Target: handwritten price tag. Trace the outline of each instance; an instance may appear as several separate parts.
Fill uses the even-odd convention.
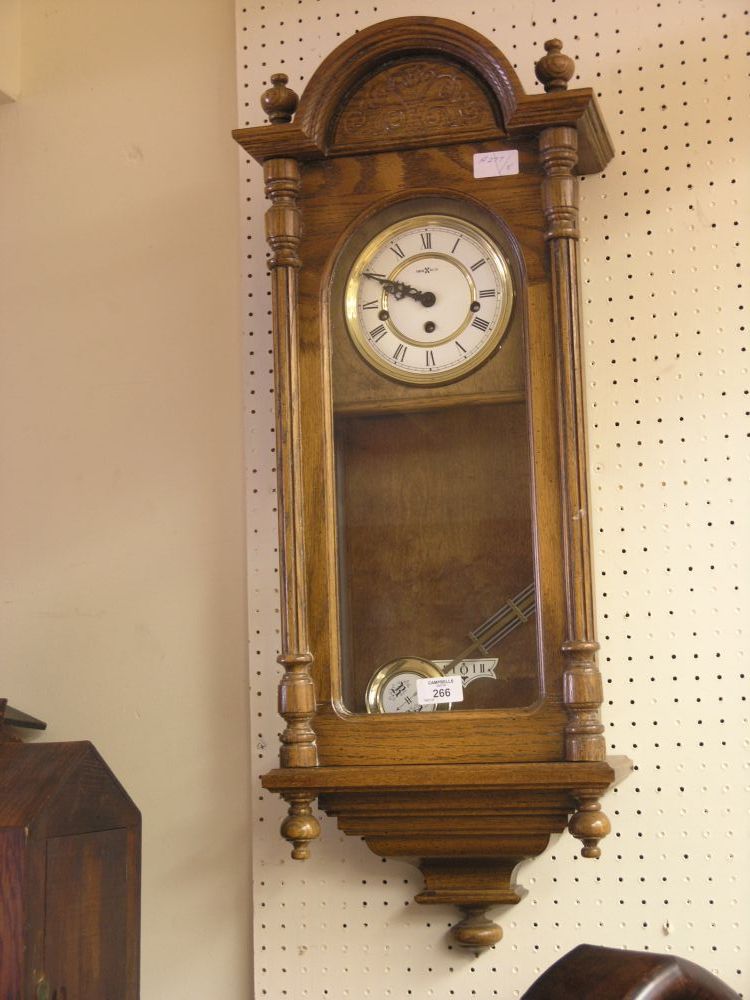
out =
[[[495,177],[519,174],[519,157],[518,150],[501,150],[474,154],[473,160],[474,178]]]
[[[458,702],[463,701],[463,687],[460,676],[447,676],[434,678],[418,678],[417,683],[417,696],[419,704],[423,705]]]

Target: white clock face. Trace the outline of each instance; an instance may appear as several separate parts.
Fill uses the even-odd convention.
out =
[[[419,678],[439,678],[443,676],[442,672],[433,662],[417,657],[404,657],[387,663],[377,670],[370,680],[365,697],[368,712],[379,713],[429,712],[450,709],[450,703],[445,702],[424,704],[420,704],[417,691],[417,682]]]
[[[447,215],[418,215],[388,227],[370,241],[357,258],[348,277],[345,294],[346,325],[357,349],[378,371],[400,381],[413,384],[438,384],[456,379],[475,369],[497,348],[508,325],[513,302],[513,285],[507,261],[491,238],[479,228],[463,220]]]
[[[415,712],[435,710],[435,705],[421,705],[418,700],[417,691],[417,675],[406,672],[401,674],[397,674],[388,679],[383,685],[379,696],[383,713]]]

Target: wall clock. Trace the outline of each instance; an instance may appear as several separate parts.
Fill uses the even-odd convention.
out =
[[[577,174],[601,171],[614,153],[591,89],[566,90],[574,65],[553,40],[536,68],[546,93],[526,95],[506,58],[484,37],[451,21],[413,16],[374,25],[341,44],[315,71],[300,101],[278,74],[261,100],[271,124],[235,131],[235,139],[263,166],[270,207],[266,217],[273,291],[282,573],[281,765],[262,780],[290,804],[282,829],[297,859],[305,859],[320,828],[311,808],[314,801],[348,833],[362,837],[377,855],[414,859],[425,877],[419,903],[457,905],[464,914],[451,930],[457,943],[478,950],[498,942],[502,932],[485,911],[521,899],[513,874],[521,860],[538,855],[566,824],[592,858],[610,826],[597,801],[628,765],[605,755],[590,565],[579,294]]]

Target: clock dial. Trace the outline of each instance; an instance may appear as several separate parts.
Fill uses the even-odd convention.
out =
[[[417,692],[417,682],[419,678],[443,676],[442,671],[430,661],[416,657],[403,657],[390,662],[381,667],[370,680],[366,693],[366,702],[368,713],[386,713],[425,712],[450,709],[450,703],[429,704],[423,705],[419,703]]]
[[[386,228],[367,244],[355,261],[345,287],[345,309],[347,328],[354,344],[366,360],[380,372],[402,382],[414,384],[438,384],[458,379],[476,368],[498,347],[509,323],[513,302],[513,288],[509,265],[495,243],[485,232],[467,221],[449,215],[418,215]]]

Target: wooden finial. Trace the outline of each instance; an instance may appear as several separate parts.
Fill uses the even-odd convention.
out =
[[[287,815],[281,825],[282,836],[293,845],[292,858],[296,860],[307,860],[310,856],[309,842],[320,836],[320,826],[319,822],[312,812],[311,804],[312,800],[310,794],[304,791],[293,791],[283,795],[290,807]]]
[[[299,98],[295,92],[286,86],[288,79],[287,74],[280,73],[271,75],[272,87],[263,93],[261,100],[261,105],[272,125],[289,123],[297,108]]]
[[[582,857],[597,859],[601,856],[601,850],[598,845],[599,841],[610,833],[611,825],[606,815],[601,811],[599,801],[592,797],[579,797],[579,809],[570,819],[568,829],[572,835],[583,842],[581,853]]]
[[[568,82],[574,74],[575,66],[573,59],[562,53],[562,42],[558,39],[552,39],[545,42],[546,55],[535,64],[535,70],[537,78],[544,86],[546,92],[566,90]]]
[[[451,935],[459,946],[468,950],[472,950],[478,953],[498,943],[502,937],[502,929],[485,915],[485,911],[487,907],[483,905],[477,906],[461,906],[464,916],[462,920],[451,928]]]

